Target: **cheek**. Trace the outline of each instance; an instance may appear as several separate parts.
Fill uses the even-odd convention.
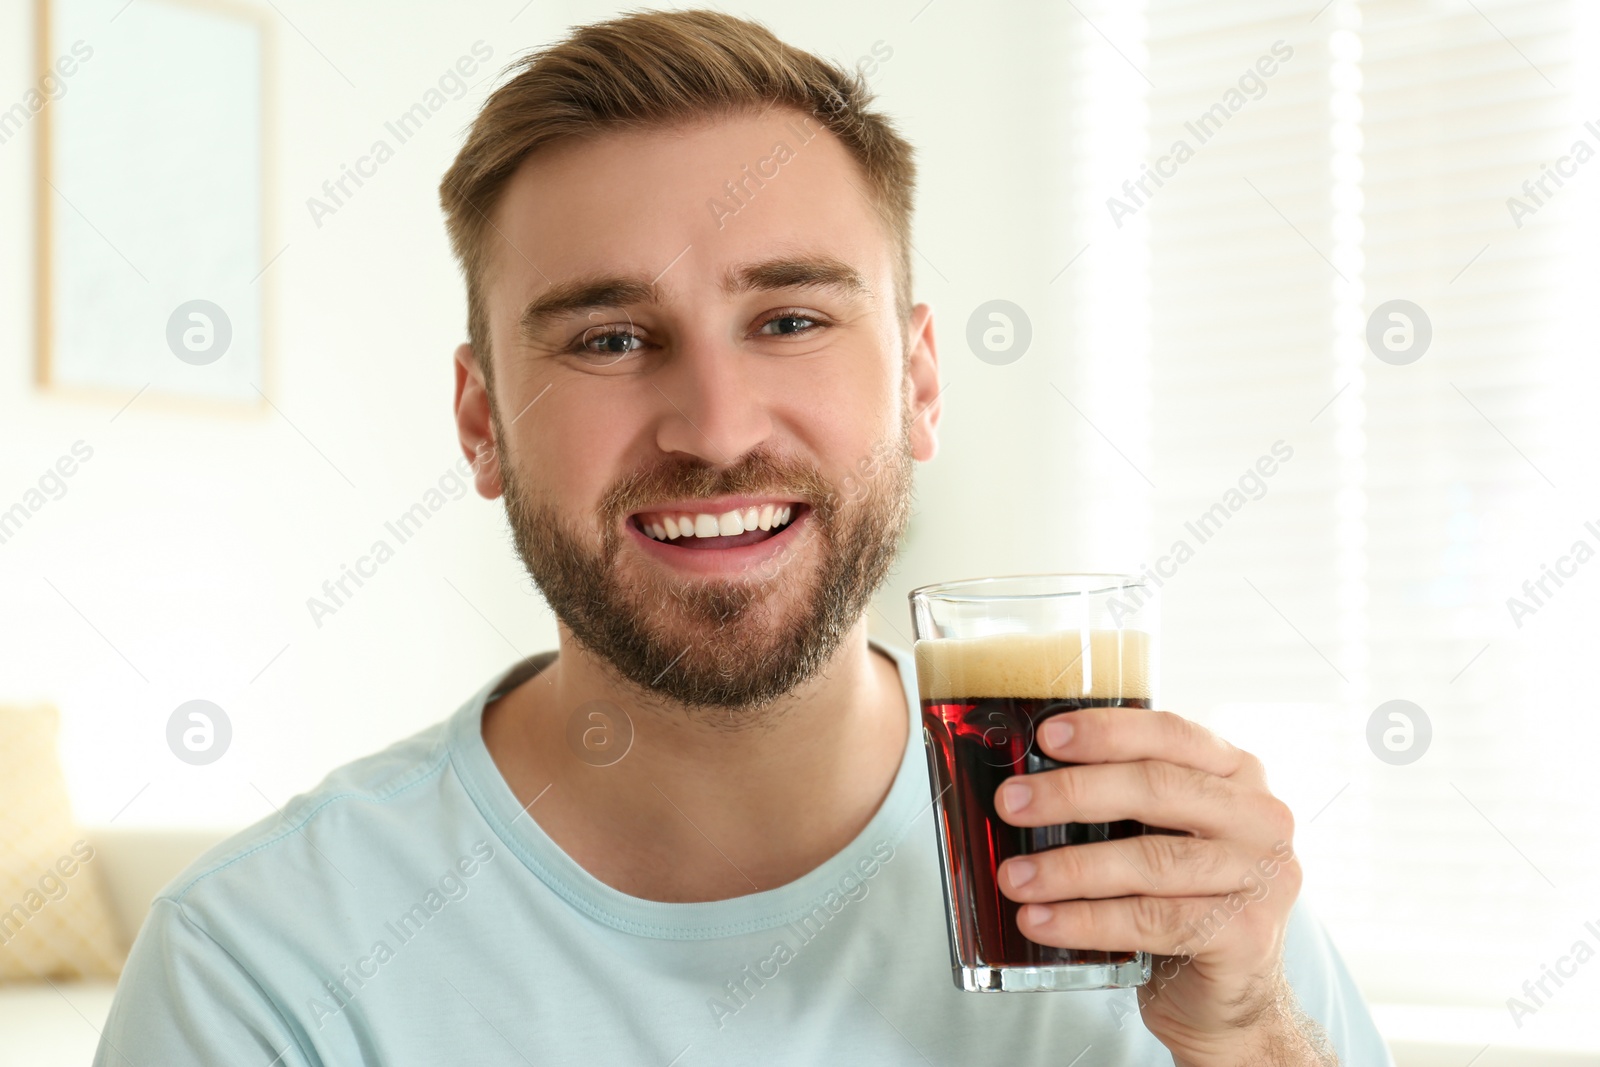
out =
[[[819,456],[837,457],[834,467],[853,468],[856,459],[869,453],[874,444],[898,425],[901,386],[897,356],[892,369],[880,350],[831,354],[794,369],[768,384],[767,395],[774,398],[774,409]]]
[[[507,432],[519,450],[519,470],[530,485],[542,486],[565,507],[592,507],[618,480],[661,458],[655,437],[664,417],[672,413],[648,376],[636,379],[572,376],[562,377]],[[515,413],[503,408],[502,412],[509,420]],[[526,395],[538,396],[538,387]]]
[[[543,494],[568,514],[592,510],[608,488],[638,465],[627,462],[631,447],[648,421],[648,415],[634,409],[618,389],[603,395],[565,382],[541,399],[508,431],[518,449],[520,480]]]

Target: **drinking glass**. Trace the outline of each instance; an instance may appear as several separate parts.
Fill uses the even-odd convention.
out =
[[[1144,834],[1146,826],[1133,820],[1026,828],[1013,826],[996,814],[995,790],[1010,777],[1071,766],[1046,757],[1034,742],[1037,729],[1047,718],[1089,707],[1151,708],[1155,697],[1157,612],[1153,586],[1142,578],[1120,574],[1037,574],[976,579],[918,588],[911,593],[916,666],[939,847],[954,980],[959,989],[977,992],[1104,989],[1142,985],[1150,976],[1151,956],[1143,952],[1085,950],[1041,945],[1024,937],[1016,924],[1019,905],[1001,893],[995,871],[1012,856]]]

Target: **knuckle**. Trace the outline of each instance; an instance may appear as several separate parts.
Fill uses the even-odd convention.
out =
[[[1269,794],[1266,799],[1265,807],[1264,822],[1276,840],[1288,841],[1292,840],[1295,828],[1295,821],[1292,809],[1282,800]]]
[[[1279,877],[1284,886],[1284,890],[1291,900],[1298,896],[1303,883],[1303,870],[1297,858],[1292,857],[1280,866]]]
[[[1166,834],[1146,834],[1138,839],[1153,879],[1161,883],[1179,876],[1208,875],[1214,872],[1217,860],[1211,850],[1203,847],[1203,843],[1196,838]]]
[[[1054,885],[1067,888],[1081,885],[1088,874],[1088,865],[1080,846],[1065,846],[1054,849],[1044,857],[1046,861],[1045,870]]]
[[[1239,792],[1238,785],[1228,779],[1206,772],[1184,768],[1182,776],[1186,784],[1191,786],[1196,794],[1205,799],[1223,804],[1229,804],[1238,798]]]
[[[1140,766],[1144,785],[1151,795],[1162,802],[1191,795],[1197,790],[1208,790],[1212,776],[1162,760],[1145,760]]]
[[[1150,794],[1159,799],[1165,799],[1171,796],[1176,786],[1176,770],[1172,764],[1156,760],[1146,760],[1140,764],[1141,774],[1144,786]]]
[[[1058,799],[1064,804],[1069,812],[1077,813],[1082,811],[1085,790],[1083,776],[1074,772],[1077,768],[1064,768],[1047,773],[1049,782]],[[1064,821],[1081,821],[1068,819]]]
[[[1131,920],[1135,930],[1143,942],[1150,943],[1165,936],[1173,925],[1167,902],[1161,898],[1146,896],[1138,896],[1131,899]]]
[[[1155,711],[1155,721],[1160,732],[1181,742],[1192,739],[1202,728],[1179,714],[1166,710]]]

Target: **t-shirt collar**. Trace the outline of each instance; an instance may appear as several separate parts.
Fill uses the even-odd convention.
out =
[[[510,851],[551,890],[576,909],[598,922],[641,936],[683,940],[723,937],[783,925],[809,914],[829,891],[836,891],[842,877],[882,846],[897,847],[909,828],[930,808],[913,661],[909,652],[869,639],[871,647],[892,658],[898,670],[909,714],[907,744],[888,796],[861,832],[846,847],[813,870],[786,885],[720,901],[677,903],[651,901],[623,893],[595,878],[569,857],[523,808],[497,768],[482,738],[482,716],[485,705],[538,672],[555,659],[555,651],[541,652],[516,663],[495,677],[453,715],[449,733],[452,762],[458,777],[484,819]]]

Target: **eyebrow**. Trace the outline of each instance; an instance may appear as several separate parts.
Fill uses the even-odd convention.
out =
[[[526,305],[518,319],[518,331],[523,340],[531,339],[557,320],[578,311],[661,302],[661,288],[643,276],[596,275],[552,284],[544,293]],[[821,255],[779,258],[731,267],[723,276],[722,291],[730,296],[751,292],[799,288],[829,289],[845,296],[872,296],[872,291],[858,271],[835,257]]]
[[[789,288],[820,288],[833,289],[846,296],[871,295],[871,291],[859,273],[846,263],[829,256],[817,256],[786,259],[782,258],[730,268],[724,276],[723,289],[726,294],[733,295],[754,291],[767,291]]]

